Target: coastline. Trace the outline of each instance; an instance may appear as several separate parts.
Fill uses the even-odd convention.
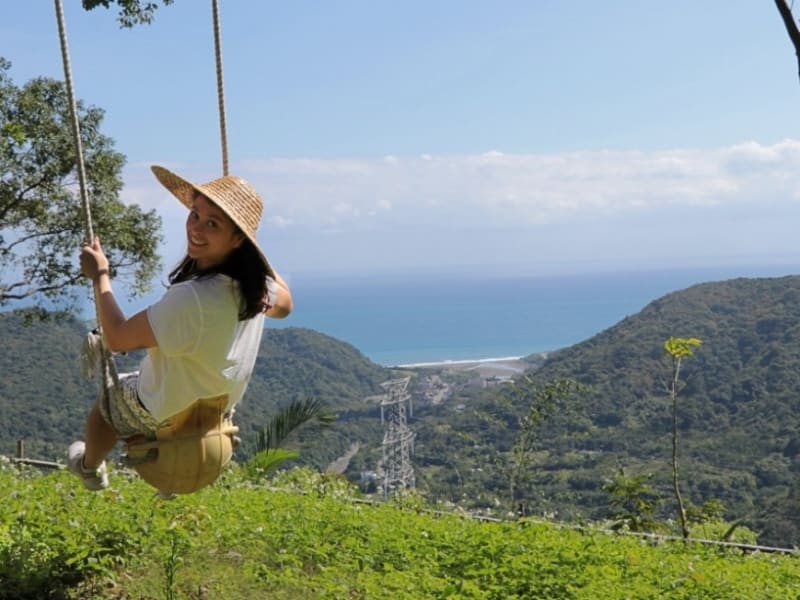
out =
[[[465,359],[449,360],[449,359],[438,361],[410,363],[391,366],[391,368],[427,368],[425,367],[441,368],[451,366],[467,366],[487,363],[508,362],[517,362],[522,360],[524,356],[510,356],[506,357],[487,358],[477,359]]]
[[[424,362],[401,365],[391,368],[404,369],[415,369],[438,372],[470,372],[484,378],[494,378],[505,380],[524,373],[535,367],[534,363],[528,360],[523,356],[508,356],[506,357],[498,357],[478,359],[451,360]],[[537,355],[544,359],[547,353],[542,352]]]

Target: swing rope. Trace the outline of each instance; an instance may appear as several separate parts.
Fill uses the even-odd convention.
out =
[[[91,214],[91,209],[87,190],[85,169],[76,100],[73,88],[66,29],[61,0],[55,0],[55,4],[65,81],[71,117],[71,124],[76,155],[80,192],[83,210],[85,231],[87,240],[91,243],[94,237]]]
[[[218,4],[218,0],[212,0],[215,56],[219,120],[222,157],[222,162],[223,176],[228,175],[228,159],[227,136],[224,95],[221,41],[220,24]]]
[[[87,243],[92,243],[94,236],[90,202],[87,187],[87,181],[76,98],[73,85],[66,28],[62,4],[61,0],[54,0],[65,80],[76,160],[85,233]],[[119,380],[117,369],[110,352],[103,342],[99,308],[97,293],[92,285],[95,299],[95,315],[98,333],[90,333],[85,340],[81,355],[82,372],[87,376],[94,376],[96,366],[99,362],[107,391],[109,385],[118,385]]]

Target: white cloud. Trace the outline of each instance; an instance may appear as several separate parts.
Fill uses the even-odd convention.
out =
[[[475,238],[459,233],[481,231],[482,252],[494,260],[503,260],[499,248],[511,253],[554,254],[554,249],[579,259],[581,252],[593,257],[613,247],[617,255],[646,252],[667,255],[675,251],[663,230],[695,231],[683,244],[686,252],[706,252],[712,239],[715,251],[725,251],[727,238],[735,235],[747,237],[747,247],[752,250],[762,246],[777,253],[796,244],[786,230],[788,221],[800,221],[800,141],[786,140],[770,146],[752,142],[716,149],[678,149],[653,152],[633,151],[589,151],[554,154],[508,154],[493,150],[479,155],[443,156],[424,154],[412,157],[262,159],[233,164],[231,169],[252,182],[266,199],[264,233],[270,240],[281,239],[311,256],[325,242],[333,245],[323,253],[336,255],[338,243],[351,245],[353,258],[378,261],[387,256],[413,260],[416,248],[430,245],[427,255],[443,246],[435,241],[446,238],[451,255],[467,255],[474,250]],[[168,243],[183,247],[182,209],[141,166],[131,166],[124,198],[158,209],[168,226]],[[366,233],[372,231],[370,244],[378,250],[365,251]],[[408,245],[416,234],[429,239]],[[493,238],[491,231],[501,231],[502,237]],[[736,249],[735,240],[727,243],[730,250]]]
[[[291,219],[289,219],[280,215],[275,215],[267,217],[267,221],[270,225],[274,225],[276,227],[282,228],[290,226],[292,223]]]
[[[599,217],[666,206],[707,206],[763,202],[767,196],[771,201],[794,198],[800,185],[800,143],[789,140],[769,147],[750,142],[727,148],[707,150],[676,150],[647,153],[610,151],[580,152],[549,155],[514,155],[492,150],[481,155],[455,156],[383,157],[379,159],[286,159],[250,161],[241,165],[244,176],[254,181],[277,210],[295,224],[343,224],[389,216],[409,222],[426,214],[429,225],[470,225],[488,221],[502,225],[555,223],[588,213]],[[431,216],[442,221],[430,223]]]

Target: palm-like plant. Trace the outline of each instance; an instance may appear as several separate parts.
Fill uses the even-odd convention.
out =
[[[278,468],[281,464],[290,459],[299,456],[299,452],[279,447],[287,438],[301,427],[312,422],[321,427],[327,427],[335,420],[335,416],[327,411],[323,403],[316,399],[309,397],[302,400],[295,400],[280,410],[258,433],[256,444],[256,452],[247,462],[245,468],[250,478],[259,479]]]

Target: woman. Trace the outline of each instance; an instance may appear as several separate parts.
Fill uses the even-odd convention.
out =
[[[120,376],[120,384],[115,393],[101,395],[86,421],[86,441],[73,442],[68,451],[68,468],[82,479],[85,487],[96,491],[108,486],[105,458],[120,440],[139,435],[152,436],[160,425],[201,399],[228,396],[226,413],[241,399],[251,375],[264,325],[264,315],[280,319],[292,312],[292,295],[284,280],[273,270],[255,239],[264,204],[255,189],[240,177],[226,176],[204,184],[195,184],[161,167],[153,166],[155,177],[190,210],[186,222],[187,254],[169,276],[170,287],[160,301],[127,319],[114,299],[107,260],[98,239],[83,247],[80,257],[81,272],[93,281],[99,319],[107,347],[113,352],[148,349],[139,372]]]

